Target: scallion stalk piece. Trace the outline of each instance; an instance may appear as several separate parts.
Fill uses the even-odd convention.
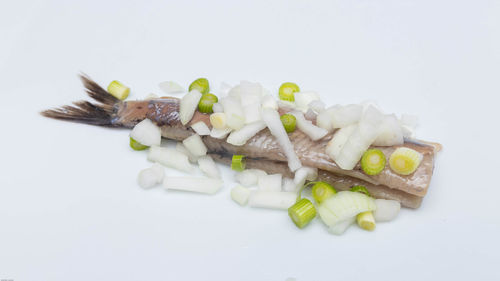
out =
[[[231,165],[231,169],[237,171],[242,171],[244,170],[246,165],[245,156],[243,155],[233,155]]]
[[[371,195],[365,186],[361,185],[356,185],[358,186],[353,186],[350,191],[354,192],[358,192],[366,195],[370,197],[371,197]]]
[[[372,212],[370,211],[368,211],[358,214],[356,217],[357,224],[363,229],[368,231],[372,231],[374,230],[376,226],[374,217]]]
[[[296,226],[301,229],[303,228],[311,221],[316,217],[316,210],[313,204],[309,199],[303,198],[288,209],[288,213],[290,217]]]
[[[291,133],[295,131],[296,125],[296,118],[294,115],[290,114],[285,114],[281,116],[280,119],[287,133]]]
[[[125,100],[128,96],[130,92],[130,88],[124,85],[120,82],[116,80],[114,80],[109,84],[107,89],[110,94],[117,98],[121,100]]]
[[[402,175],[409,175],[413,173],[417,169],[421,162],[423,158],[422,154],[412,149],[404,147],[400,147],[393,152],[389,160],[390,168],[395,172]]]
[[[203,94],[198,104],[198,108],[200,112],[205,113],[213,113],[213,104],[217,103],[218,101],[218,97],[210,93],[206,93],[208,94]]]
[[[320,204],[324,201],[337,193],[334,187],[326,182],[321,181],[315,183],[312,188],[312,195],[315,201],[319,204]]]
[[[209,93],[210,88],[209,87],[209,83],[207,79],[205,78],[199,78],[192,82],[189,87],[189,91],[193,90],[194,89],[198,90],[200,93],[205,94]]]
[[[365,174],[370,175],[376,175],[380,173],[384,170],[386,163],[386,159],[384,154],[381,150],[377,149],[369,149],[364,153],[362,158],[361,161],[361,167]]]
[[[298,85],[294,83],[290,82],[286,82],[282,84],[279,89],[279,97],[281,100],[293,102],[295,101],[294,93],[300,91],[300,89]]]
[[[130,147],[134,150],[139,151],[144,150],[148,148],[150,147],[145,145],[144,145],[136,141],[136,140],[131,137],[130,138]]]

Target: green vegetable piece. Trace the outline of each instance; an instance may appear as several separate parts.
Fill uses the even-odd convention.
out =
[[[130,147],[134,150],[139,151],[144,150],[149,148],[149,146],[144,145],[138,142],[134,139],[131,136],[130,139]]]
[[[217,103],[218,101],[218,97],[213,94],[209,93],[207,94],[203,94],[199,102],[198,107],[199,111],[203,113],[213,113],[213,104]]]
[[[301,229],[305,227],[311,221],[316,217],[316,209],[312,203],[309,199],[303,198],[288,209],[288,213],[290,217],[296,226]]]
[[[208,80],[205,78],[199,78],[192,82],[189,87],[189,91],[191,91],[195,89],[199,91],[200,93],[204,94],[208,94],[210,89]]]
[[[320,204],[324,201],[337,193],[334,187],[326,182],[320,181],[314,184],[312,188],[312,195],[315,201],[319,204]]]
[[[233,155],[231,165],[231,169],[237,171],[242,171],[244,170],[246,165],[245,156],[243,155]]]
[[[108,86],[107,91],[112,95],[118,99],[121,100],[125,100],[128,96],[130,92],[130,88],[124,85],[120,82],[116,80],[113,80]]]
[[[371,195],[365,186],[361,185],[356,185],[358,186],[353,186],[350,191],[354,192],[358,192],[366,195],[370,197],[371,197]]]
[[[291,133],[295,131],[296,125],[296,118],[294,115],[290,114],[285,114],[281,116],[280,119],[287,133]]]
[[[381,150],[377,149],[369,149],[364,153],[362,158],[361,161],[361,166],[363,171],[368,175],[376,175],[380,173],[384,170],[386,163],[386,159],[384,154]]]
[[[357,215],[356,218],[357,224],[363,229],[368,231],[372,231],[375,229],[376,225],[374,217],[372,212],[370,211],[366,211],[368,212],[363,212]]]
[[[286,82],[282,84],[279,89],[279,97],[281,100],[293,102],[295,101],[294,94],[295,92],[299,92],[300,90],[299,86],[297,84],[290,82]]]

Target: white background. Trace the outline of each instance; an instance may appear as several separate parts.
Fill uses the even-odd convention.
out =
[[[301,280],[499,280],[500,195],[498,181],[498,96],[500,92],[500,1],[297,1],[115,1],[61,1],[5,1],[0,4],[0,115],[1,119],[0,158],[0,279],[24,280],[285,280],[291,277]],[[198,76],[208,77],[216,89],[221,81],[235,83],[243,79],[260,82],[273,91],[284,81],[296,81],[303,89],[318,90],[327,103],[354,103],[369,99],[377,101],[388,112],[417,114],[420,118],[418,138],[441,142],[445,149],[437,158],[434,176],[427,196],[419,210],[403,210],[395,222],[379,224],[373,234],[353,227],[342,237],[331,236],[319,220],[303,230],[296,229],[284,212],[239,207],[229,199],[229,189],[235,185],[232,172],[224,166],[225,189],[213,196],[141,189],[135,183],[137,172],[149,165],[143,152],[133,152],[128,146],[128,131],[54,121],[39,116],[40,110],[86,98],[76,74],[83,71],[103,85],[116,78],[132,88],[131,99],[139,99],[152,92],[159,94],[158,82],[174,80],[186,86]]]

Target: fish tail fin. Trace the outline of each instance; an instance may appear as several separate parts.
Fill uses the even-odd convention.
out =
[[[95,82],[85,75],[80,75],[80,77],[88,95],[98,103],[93,103],[86,101],[81,101],[73,102],[73,105],[68,105],[57,108],[42,111],[41,114],[46,117],[55,119],[81,123],[102,126],[115,127],[122,126],[116,122],[117,113],[123,102],[112,95]]]

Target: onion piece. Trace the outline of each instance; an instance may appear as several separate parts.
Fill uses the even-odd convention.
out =
[[[198,164],[201,171],[207,176],[211,178],[217,178],[215,179],[221,178],[219,170],[217,166],[213,160],[209,155],[204,155],[206,156],[199,157],[198,160]]]
[[[213,112],[216,113],[223,113],[224,111],[224,109],[221,103],[214,103],[212,107]]]
[[[251,103],[245,106],[244,107],[245,124],[248,124],[259,121],[263,118],[261,118],[260,109],[261,111],[260,101],[252,103]]]
[[[376,199],[375,201],[376,209],[373,213],[376,222],[386,222],[391,221],[396,218],[400,210],[401,206],[400,202],[395,200]]]
[[[163,186],[165,189],[169,189],[186,191],[202,193],[209,194],[213,194],[222,188],[223,184],[222,180],[218,179],[205,178],[195,177],[165,177],[163,181]]]
[[[237,186],[233,188],[230,193],[232,200],[239,204],[239,205],[243,206],[247,204],[250,194],[250,190],[244,187],[240,186]]]
[[[222,96],[226,96],[232,87],[231,85],[225,82],[221,82],[219,89],[219,92],[218,93]]]
[[[316,125],[321,128],[322,128],[331,132],[334,130],[332,122],[333,118],[333,116],[338,109],[339,111],[340,106],[339,105],[335,105],[324,110],[318,114],[316,121]]]
[[[245,124],[245,118],[244,116],[240,114],[230,113],[226,113],[227,121],[227,126],[230,128],[234,130],[238,130],[242,128]]]
[[[208,126],[203,121],[199,121],[194,124],[191,125],[191,127],[196,133],[197,134],[201,136],[208,135],[210,135],[210,130]]]
[[[403,131],[399,122],[395,115],[385,115],[383,120],[379,126],[380,132],[378,136],[372,145],[379,146],[387,146],[400,145],[404,143]]]
[[[235,178],[237,182],[246,187],[257,185],[259,176],[268,174],[265,171],[257,169],[247,169],[240,172],[237,172]]]
[[[159,96],[153,93],[152,93],[148,94],[148,95],[144,97],[144,100],[151,100],[158,99],[159,97]]]
[[[328,228],[329,233],[336,235],[341,235],[356,221],[356,217],[354,216],[338,223]]]
[[[311,101],[308,105],[308,107],[314,111],[314,112],[319,113],[320,113],[325,110],[326,105],[325,104],[325,103],[320,100],[313,100],[315,101]]]
[[[328,134],[328,130],[313,125],[311,121],[306,120],[302,112],[294,111],[290,113],[295,116],[297,121],[297,127],[314,141],[318,140],[322,138]]]
[[[232,130],[231,128],[227,128],[227,127],[223,129],[212,128],[210,135],[210,137],[218,139],[222,139],[226,137]]]
[[[294,148],[290,141],[286,132],[283,126],[278,112],[272,109],[264,108],[262,111],[262,116],[264,121],[269,129],[271,133],[277,140],[288,160],[288,166],[292,172],[293,172],[300,168],[302,165],[294,150]]]
[[[177,83],[173,81],[164,81],[166,82],[162,82],[158,85],[161,90],[167,94],[176,94],[186,92],[186,90],[181,86]]]
[[[331,159],[335,160],[338,156],[343,147],[348,140],[351,134],[356,130],[357,126],[357,124],[353,124],[344,128],[342,128],[336,131],[332,138],[328,143],[326,147],[326,152],[330,157]]]
[[[165,174],[163,166],[157,163],[154,164],[149,168],[140,171],[138,176],[137,181],[140,187],[147,189],[151,188],[162,182]]]
[[[262,121],[258,121],[253,123],[245,125],[244,127],[238,130],[231,132],[231,133],[227,139],[227,142],[234,145],[239,146],[243,145],[251,138],[257,134],[257,133],[266,128],[266,124]]]
[[[149,150],[148,156],[148,160],[153,162],[157,162],[165,166],[176,169],[182,171],[190,173],[193,171],[193,166],[189,162],[188,157],[184,154],[172,148],[168,148],[155,146],[151,146]]]
[[[185,125],[191,120],[197,107],[202,95],[198,90],[192,90],[183,97],[180,102],[179,116],[182,124]]]
[[[189,152],[196,156],[202,156],[206,155],[207,151],[207,149],[200,136],[196,134],[194,134],[181,141]]]
[[[301,188],[305,183],[306,180],[312,181],[316,179],[318,174],[318,172],[317,168],[307,167],[302,167],[295,172],[294,180],[294,184],[295,184],[297,188]]]
[[[258,186],[260,190],[267,191],[277,191],[277,192],[281,191],[282,179],[282,175],[280,174],[273,174],[269,175],[260,175],[258,178]]]
[[[251,207],[278,209],[286,210],[290,207],[295,204],[298,195],[294,192],[285,192],[267,191],[255,190],[250,193],[249,202],[248,202]]]
[[[346,220],[356,216],[357,214],[369,211],[373,211],[376,209],[375,200],[367,195],[358,192],[344,191],[340,191],[335,195],[325,200],[318,206],[317,210],[322,220],[327,226],[331,227]]]
[[[182,142],[177,142],[176,146],[176,150],[186,155],[191,163],[197,163],[198,157],[198,156],[193,155],[184,145]]]
[[[307,91],[303,92],[298,92],[294,93],[295,103],[296,108],[300,110],[304,113],[309,109],[309,104],[314,101],[316,101],[320,99],[318,93],[311,91]]]
[[[278,110],[278,104],[274,97],[270,95],[265,95],[261,100],[261,104],[262,108],[269,108],[274,110]]]
[[[141,144],[147,146],[159,146],[161,143],[161,129],[149,119],[144,119],[135,126],[130,133],[130,137]]]
[[[283,178],[282,181],[282,190],[286,192],[297,192],[298,190],[297,186],[294,181],[294,179],[290,178]]]
[[[351,104],[352,105],[347,105],[339,108],[333,112],[332,117],[332,126],[335,130],[335,128],[342,128],[350,125],[356,123],[358,123],[362,115],[363,111],[363,107],[359,105]]]

